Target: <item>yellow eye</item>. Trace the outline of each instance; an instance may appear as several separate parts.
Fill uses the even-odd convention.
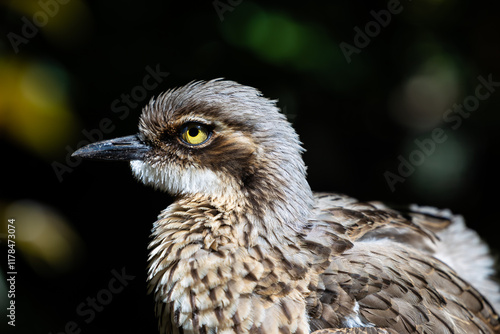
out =
[[[208,126],[198,123],[188,123],[183,126],[181,133],[182,140],[188,144],[193,145],[199,145],[205,143],[209,139],[211,135],[211,131],[206,127]]]

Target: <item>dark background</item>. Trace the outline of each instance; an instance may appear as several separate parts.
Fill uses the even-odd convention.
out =
[[[164,90],[195,80],[222,77],[259,88],[267,97],[277,99],[304,142],[309,182],[314,190],[342,192],[363,200],[383,200],[396,205],[411,203],[447,208],[464,215],[469,224],[498,252],[498,173],[500,92],[494,92],[459,124],[445,119],[449,109],[474,95],[480,76],[500,81],[499,12],[487,1],[422,0],[401,2],[385,27],[377,27],[372,11],[386,10],[394,1],[341,1],[326,3],[279,1],[123,1],[33,1],[0,1],[0,147],[3,182],[0,188],[1,279],[0,284],[0,333],[13,329],[6,325],[7,218],[16,218],[16,333],[61,333],[75,325],[83,333],[156,333],[152,297],[147,295],[145,273],[150,229],[158,213],[170,203],[170,197],[135,182],[126,163],[81,162],[69,156],[84,140],[116,137],[135,133],[142,104]],[[384,175],[387,171],[397,174],[400,161],[421,154],[414,171],[391,190]],[[368,24],[373,36],[347,61],[341,49],[342,42],[355,46],[356,26],[363,31]],[[149,67],[170,73],[153,90],[140,90]],[[429,142],[435,128],[443,129],[447,139],[426,153],[420,153],[415,140]],[[112,270],[134,276],[122,289],[113,279]],[[89,302],[97,296],[101,301],[94,318],[90,319]],[[127,105],[122,93],[137,97]],[[41,24],[35,32],[28,27],[35,21]],[[99,130],[102,122],[108,122],[103,132]]]

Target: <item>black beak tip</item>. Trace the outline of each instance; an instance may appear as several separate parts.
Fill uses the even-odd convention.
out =
[[[84,158],[91,158],[92,152],[95,152],[95,150],[88,148],[93,144],[89,144],[73,152],[71,156],[73,157]]]

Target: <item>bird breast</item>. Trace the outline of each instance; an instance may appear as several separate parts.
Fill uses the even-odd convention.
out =
[[[162,333],[177,332],[179,327],[185,332],[201,333],[206,332],[238,332],[243,333],[258,329],[268,333],[279,333],[281,328],[286,328],[293,333],[309,333],[309,327],[306,314],[306,298],[309,292],[310,265],[307,257],[301,255],[301,249],[292,243],[283,243],[285,248],[273,247],[261,236],[257,236],[252,229],[252,224],[232,214],[223,214],[208,203],[198,203],[178,201],[164,211],[154,225],[149,264],[149,280],[150,292],[154,292],[157,305],[157,315],[160,320],[160,329]],[[299,259],[302,263],[292,259]]]

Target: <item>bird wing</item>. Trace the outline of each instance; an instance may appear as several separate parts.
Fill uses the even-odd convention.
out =
[[[410,211],[403,213],[390,209],[379,203],[362,203],[343,195],[316,194],[316,211],[311,223],[311,238],[323,244],[328,242],[328,232],[343,240],[349,241],[353,245],[340,252],[332,251],[329,266],[319,276],[313,297],[308,299],[308,308],[311,319],[311,329],[354,327],[373,327],[392,328],[401,333],[500,333],[500,325],[498,316],[490,305],[476,289],[462,279],[447,265],[432,256],[433,244],[439,241],[435,233],[446,229],[452,222],[447,218]]]
[[[353,242],[370,239],[370,238],[377,239],[388,238],[392,240],[406,244],[410,244],[417,248],[426,250],[431,252],[431,244],[437,241],[436,233],[448,227],[452,221],[446,217],[433,216],[408,210],[404,212],[394,210],[379,202],[360,202],[353,198],[342,195],[322,193],[316,193],[315,196],[317,205],[316,210],[316,218],[330,225],[335,225],[340,224],[345,230],[345,235],[349,240]]]

